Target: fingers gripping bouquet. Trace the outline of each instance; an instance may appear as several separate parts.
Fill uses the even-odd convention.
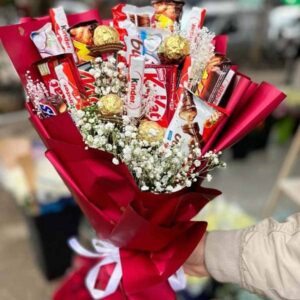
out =
[[[201,183],[213,168],[226,166],[219,158],[222,150],[230,146],[250,131],[269,114],[286,96],[274,87],[266,83],[258,84],[239,72],[226,56],[226,36],[216,36],[204,27],[205,9],[192,8],[187,28],[181,28],[180,22],[184,1],[171,0],[163,1],[153,1],[152,6],[143,7],[121,4],[113,8],[113,22],[102,21],[96,11],[66,16],[62,8],[50,9],[50,17],[23,20],[20,24],[0,28],[0,37],[20,76],[28,96],[27,108],[32,122],[48,149],[46,154],[76,198],[79,205],[97,233],[98,240],[93,241],[94,252],[86,251],[74,240],[70,243],[78,253],[95,260],[91,269],[85,271],[86,285],[92,299],[175,299],[174,291],[185,286],[181,267],[198,243],[206,229],[206,223],[190,221],[206,203],[219,195],[218,191],[202,187]]]

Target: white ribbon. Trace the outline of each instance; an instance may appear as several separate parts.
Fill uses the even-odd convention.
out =
[[[92,242],[95,252],[90,251],[81,246],[77,239],[73,238],[69,240],[70,247],[78,254],[85,257],[92,258],[102,258],[102,260],[94,267],[90,270],[86,278],[86,285],[92,297],[97,300],[102,299],[114,293],[117,289],[120,283],[122,276],[122,271],[120,255],[119,249],[110,243],[94,239],[93,238]],[[102,267],[111,263],[115,263],[116,265],[112,274],[105,289],[101,290],[95,287],[97,279]],[[186,279],[184,273],[183,268],[180,268],[175,274],[168,279],[170,285],[175,292],[180,291],[186,287]]]

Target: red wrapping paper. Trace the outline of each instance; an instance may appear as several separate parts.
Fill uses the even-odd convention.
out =
[[[169,295],[167,299],[173,299],[174,295],[167,280],[184,262],[192,252],[205,232],[206,224],[201,222],[194,222],[190,221],[201,209],[207,202],[220,194],[217,190],[205,189],[199,186],[171,194],[156,194],[140,192],[126,166],[122,164],[117,167],[112,164],[112,156],[107,153],[94,149],[85,150],[82,140],[69,115],[65,113],[53,118],[42,120],[32,114],[30,119],[48,147],[47,156],[72,192],[80,206],[101,239],[108,240],[120,248],[123,273],[122,284],[128,299],[158,299],[158,294],[165,293]],[[57,130],[63,123],[63,129]],[[155,288],[158,284],[160,288]]]

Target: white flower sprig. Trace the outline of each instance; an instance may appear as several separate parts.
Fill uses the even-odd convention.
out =
[[[92,68],[89,72],[96,78],[95,85],[96,86],[95,91],[98,97],[100,98],[107,95],[111,93],[116,94],[123,99],[125,99],[127,94],[127,72],[126,67],[124,63],[117,63],[115,57],[109,57],[107,61],[103,61],[99,56],[92,64]]]
[[[76,111],[75,108],[72,112],[73,117],[82,135],[87,147],[93,148],[112,153],[114,157],[111,161],[118,166],[121,162],[125,163],[132,174],[137,184],[142,191],[148,191],[158,193],[173,192],[181,189],[185,187],[190,187],[201,178],[205,178],[206,174],[216,167],[222,167],[223,163],[219,159],[220,153],[216,153],[210,152],[201,157],[201,151],[198,145],[194,145],[188,158],[182,154],[181,144],[177,143],[166,149],[162,142],[156,142],[152,143],[139,139],[138,132],[138,128],[135,123],[125,115],[121,124],[104,121],[99,118],[96,107],[90,107],[84,111],[82,110]]]
[[[49,97],[49,93],[46,87],[43,83],[38,80],[34,80],[31,75],[30,71],[27,71],[25,75],[26,80],[26,84],[25,88],[27,101],[31,101],[33,103],[35,111],[36,111],[37,115],[41,116],[41,112],[39,107],[41,100],[43,100]]]
[[[193,41],[191,41],[191,47],[190,52],[192,60],[192,66],[190,70],[189,78],[191,79],[191,87],[198,83],[202,76],[202,74],[207,64],[214,54],[215,48],[213,42],[214,37],[215,39],[215,34],[209,31],[209,29],[205,27],[196,30]]]

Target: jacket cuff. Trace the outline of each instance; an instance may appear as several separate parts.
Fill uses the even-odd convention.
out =
[[[208,233],[206,240],[205,249],[205,262],[208,272],[213,278],[219,282],[228,283],[233,283],[241,285],[242,281],[240,271],[241,243],[242,236],[243,234],[243,230],[238,230],[234,231],[216,231]]]

